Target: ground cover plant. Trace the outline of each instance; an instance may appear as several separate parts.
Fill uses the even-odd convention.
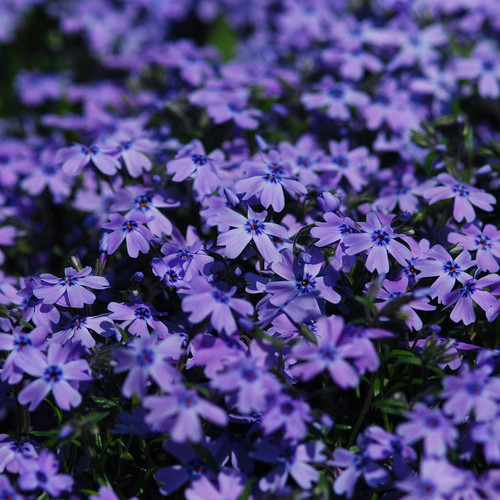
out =
[[[472,500],[500,498],[500,221],[497,201],[500,190],[500,4],[494,0],[182,0],[2,0],[0,10],[0,497],[8,499],[87,498],[103,500],[138,498],[232,499],[313,498]]]

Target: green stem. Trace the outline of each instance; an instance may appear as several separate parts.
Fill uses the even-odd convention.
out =
[[[372,372],[370,380],[370,385],[362,408],[358,418],[352,432],[348,442],[347,448],[349,449],[352,445],[354,441],[369,410],[374,391],[375,382],[376,376],[376,372]]]

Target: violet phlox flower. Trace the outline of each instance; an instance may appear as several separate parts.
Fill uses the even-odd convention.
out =
[[[500,464],[500,415],[497,408],[497,412],[489,419],[475,423],[472,428],[470,434],[471,439],[475,443],[481,444],[483,448],[483,453],[488,463],[495,464]]]
[[[494,196],[480,189],[458,181],[450,175],[446,173],[442,173],[437,176],[438,181],[443,185],[435,187],[431,187],[423,192],[423,196],[431,205],[439,201],[452,198],[454,199],[453,217],[457,222],[461,222],[464,218],[469,223],[474,221],[476,214],[473,205],[488,212],[492,211],[496,201]]]
[[[237,409],[243,414],[248,414],[254,412],[263,412],[266,408],[268,399],[280,391],[280,383],[267,369],[263,361],[254,356],[250,356],[246,357],[240,356],[240,358],[230,363],[221,371],[216,373],[210,381],[210,386],[224,393],[236,393],[236,399],[234,403]]]
[[[443,384],[444,390],[441,395],[446,401],[443,407],[446,413],[454,417],[455,422],[459,423],[464,421],[473,411],[476,421],[485,421],[491,419],[497,413],[500,400],[500,379],[496,377],[491,377],[491,369],[488,365],[471,370],[467,364],[463,364],[458,375],[448,376],[443,379]]]
[[[426,456],[443,457],[445,456],[449,447],[454,448],[459,434],[453,422],[445,416],[443,412],[438,408],[430,408],[423,403],[417,403],[412,410],[405,414],[407,421],[398,425],[396,430],[398,435],[401,436],[405,444],[412,444],[423,439],[424,452]]]
[[[170,388],[167,395],[155,395],[146,397],[143,404],[149,411],[145,419],[153,428],[169,432],[172,441],[181,443],[188,442],[198,442],[202,439],[203,433],[201,422],[201,417],[220,427],[225,427],[228,422],[228,416],[223,409],[203,398],[193,389],[189,389],[177,384]]]
[[[35,448],[31,442],[16,440],[5,434],[0,434],[0,472],[4,472],[6,470],[11,473],[16,474],[21,470],[23,461],[27,459],[37,459],[38,454]]]
[[[449,242],[469,251],[476,251],[476,260],[478,268],[482,271],[493,273],[497,272],[500,268],[498,261],[500,260],[500,230],[491,224],[486,224],[482,229],[474,224],[465,224],[459,232],[453,232],[448,235]]]
[[[458,281],[462,284],[473,277],[465,271],[475,265],[475,261],[471,257],[470,253],[466,250],[462,251],[459,255],[453,257],[440,245],[435,245],[424,253],[425,257],[415,261],[414,266],[420,272],[418,279],[438,276],[431,286],[432,290],[430,294],[431,297],[437,297],[438,301],[442,303],[445,295],[450,292]]]
[[[161,338],[166,337],[169,331],[166,325],[158,318],[165,315],[165,313],[160,313],[149,303],[141,302],[143,301],[135,297],[130,304],[124,303],[110,302],[107,307],[111,312],[108,318],[114,321],[122,321],[119,324],[120,327],[127,330],[130,334],[142,337],[149,337],[151,329]]]
[[[444,459],[436,458],[423,458],[420,462],[419,471],[419,475],[411,475],[395,483],[397,488],[404,493],[400,500],[420,500],[425,499],[439,500],[447,498],[451,498],[450,494],[455,490],[462,486],[463,476],[457,468]]]
[[[327,116],[331,118],[346,121],[351,117],[351,112],[350,108],[361,108],[369,103],[369,97],[363,92],[356,90],[353,85],[342,82],[336,82],[331,76],[325,76],[312,90],[303,94],[301,98],[301,101],[307,110],[318,109],[326,109]]]
[[[190,280],[186,280],[184,268],[177,266],[171,267],[167,262],[166,258],[154,258],[151,262],[151,267],[154,275],[158,276],[162,280],[166,287],[171,288],[177,288],[184,287],[186,282]]]
[[[71,267],[65,268],[64,277],[60,278],[48,273],[42,274],[39,277],[41,281],[39,287],[33,290],[33,294],[38,298],[42,300],[44,304],[54,304],[66,307],[81,308],[86,304],[91,304],[95,301],[96,296],[86,288],[97,289],[104,289],[110,286],[108,280],[101,276],[90,276],[92,268],[87,266],[79,271]]]
[[[325,370],[329,373],[333,381],[343,389],[355,387],[359,382],[360,374],[353,364],[353,360],[364,355],[363,349],[358,347],[355,342],[342,343],[342,334],[344,327],[343,317],[338,316],[321,317],[316,323],[317,344],[303,340],[298,343],[292,348],[291,357],[299,361],[291,369],[293,375],[306,381],[310,380]]]
[[[240,92],[240,95],[236,95],[220,96],[213,100],[208,102],[206,108],[208,116],[212,118],[216,124],[224,123],[233,120],[236,125],[242,129],[249,130],[254,130],[258,128],[259,124],[259,119],[264,115],[260,109],[248,107],[248,97]]]
[[[303,399],[295,399],[285,394],[281,393],[272,399],[261,420],[261,425],[265,434],[271,434],[284,427],[285,431],[283,436],[285,440],[298,441],[304,438],[307,433],[307,423],[313,419],[310,414],[311,408]]]
[[[53,393],[57,406],[63,410],[69,410],[73,407],[79,406],[82,400],[82,396],[76,388],[79,382],[92,380],[90,373],[90,367],[85,359],[73,359],[73,351],[69,343],[62,347],[55,344],[50,344],[46,355],[38,351],[27,352],[17,363],[23,371],[33,376],[36,380],[27,384],[19,393],[18,400],[21,404],[29,404],[29,410],[32,411],[37,408],[41,401],[51,392]]]
[[[337,278],[332,269],[330,273],[324,270],[324,259],[321,253],[313,252],[308,258],[308,262],[293,258],[293,253],[286,248],[283,252],[283,261],[274,263],[270,266],[274,272],[283,279],[273,280],[266,284],[265,291],[270,295],[269,300],[275,307],[282,307],[294,320],[301,321],[308,315],[318,316],[322,314],[317,300],[324,300],[335,304],[341,301],[341,296],[332,288]]]
[[[342,217],[332,212],[326,212],[323,216],[325,222],[315,222],[315,227],[312,228],[310,232],[311,236],[319,240],[314,244],[319,247],[323,247],[332,244],[332,243],[343,242],[345,236],[358,231],[355,227],[355,223],[350,217]]]
[[[40,325],[28,333],[24,332],[20,327],[13,328],[10,334],[4,333],[0,333],[0,350],[8,351],[9,353],[2,366],[1,375],[2,380],[6,380],[11,384],[15,384],[21,381],[23,375],[22,364],[19,367],[18,361],[32,350],[36,351],[35,355],[45,347],[49,333],[47,327]]]
[[[319,441],[310,441],[297,445],[287,442],[282,443],[279,447],[264,439],[256,441],[254,449],[251,453],[252,458],[274,465],[274,468],[259,481],[259,487],[263,492],[276,493],[283,493],[290,475],[302,490],[310,490],[320,477],[319,471],[311,464],[318,463],[324,463],[325,457],[323,453],[324,449],[324,444]]]
[[[473,305],[475,303],[488,314],[488,320],[492,321],[491,308],[496,306],[498,302],[493,293],[484,289],[493,286],[497,286],[500,281],[500,276],[496,274],[490,274],[478,279],[471,279],[463,283],[461,287],[445,295],[442,302],[446,306],[455,305],[450,315],[450,319],[456,323],[461,321],[466,325],[473,323],[476,318]]]
[[[24,500],[26,497],[17,492],[14,486],[12,486],[7,476],[2,474],[0,477],[0,495],[7,499],[12,500]]]
[[[236,193],[244,193],[243,200],[247,200],[256,196],[264,208],[269,208],[271,205],[275,212],[282,212],[285,206],[284,190],[293,195],[303,195],[307,194],[307,189],[301,182],[293,178],[293,174],[289,165],[283,161],[278,151],[272,150],[266,155],[260,153],[262,159],[248,161],[244,162],[241,167],[245,172],[245,178],[240,180],[235,185]]]
[[[213,327],[219,332],[224,332],[229,335],[233,334],[237,329],[237,325],[233,315],[233,311],[244,317],[252,315],[254,311],[252,304],[244,299],[233,297],[236,292],[236,287],[233,287],[228,290],[213,286],[203,276],[196,276],[182,291],[182,309],[189,314],[189,321],[194,324],[199,323],[208,317]]]
[[[56,159],[61,162],[63,171],[69,175],[75,176],[81,173],[85,166],[92,164],[105,175],[114,175],[121,167],[120,163],[116,157],[116,149],[100,145],[100,144],[93,143],[88,145],[80,144],[76,144],[70,147],[60,149],[56,155]]]
[[[273,240],[277,238],[278,242],[288,239],[288,233],[287,229],[280,225],[275,223],[266,221],[267,211],[259,213],[254,211],[250,206],[248,209],[248,214],[246,217],[239,213],[227,207],[218,211],[216,216],[211,218],[211,222],[215,224],[225,224],[234,228],[219,234],[217,241],[217,245],[224,246],[223,255],[228,258],[235,258],[239,256],[248,244],[252,241],[263,258],[267,263],[279,261],[282,259],[281,255]]]
[[[114,351],[114,356],[116,363],[114,370],[117,373],[128,372],[122,388],[122,394],[129,398],[136,394],[140,397],[146,396],[148,378],[151,377],[162,389],[167,391],[172,388],[173,384],[181,379],[180,373],[172,365],[180,359],[182,352],[183,337],[173,334],[158,341],[155,335],[136,338],[124,346]]]
[[[34,294],[34,290],[40,286],[41,280],[36,277],[26,277],[22,282],[22,289],[16,294],[22,299],[21,306],[23,313],[22,320],[27,322],[32,321],[36,326],[44,325],[48,328],[52,328],[52,323],[57,324],[60,319],[60,312],[54,304],[44,304],[42,299],[40,299]],[[4,287],[9,286],[16,293],[15,289],[6,280],[0,287],[0,292],[2,292]],[[2,303],[2,293],[0,293],[0,303]],[[0,270],[0,281],[3,277]]]
[[[110,254],[114,253],[125,239],[128,255],[133,258],[137,258],[140,253],[148,253],[150,249],[150,242],[153,236],[149,229],[142,225],[151,222],[154,218],[145,216],[141,214],[137,214],[130,218],[126,218],[116,212],[109,215],[109,222],[103,223],[102,228],[112,230],[112,232],[105,234],[104,245],[103,250]]]
[[[406,246],[395,239],[402,237],[393,231],[390,223],[394,215],[377,214],[371,211],[366,218],[366,222],[357,223],[363,232],[349,234],[345,236],[344,241],[347,255],[354,255],[366,250],[368,254],[366,262],[366,268],[372,273],[375,269],[379,273],[387,273],[389,270],[389,265],[388,254],[390,254],[402,265],[406,265],[406,263],[411,257],[411,252]]]
[[[18,235],[18,232],[14,226],[9,225],[5,225],[0,227],[0,246],[13,246],[15,243],[15,239]],[[0,250],[0,266],[5,262],[5,256],[2,250]]]
[[[193,188],[202,195],[211,195],[219,186],[221,181],[219,175],[219,170],[225,166],[225,154],[219,149],[213,151],[207,155],[203,145],[198,139],[192,141],[188,147],[183,148],[175,158],[167,163],[167,170],[169,174],[173,175],[174,182],[182,182],[191,176],[195,179]]]
[[[424,289],[408,291],[409,279],[407,275],[402,275],[399,279],[395,281],[384,279],[382,288],[377,292],[376,297],[383,300],[374,304],[380,312],[381,311],[395,307],[394,304],[398,305],[398,310],[404,315],[406,324],[410,329],[419,330],[423,327],[423,322],[415,310],[428,311],[436,309],[434,305],[429,304],[429,300],[426,296],[430,290]]]
[[[121,212],[126,211],[125,218],[135,220],[137,216],[152,219],[145,223],[150,231],[156,236],[171,235],[173,228],[171,221],[159,210],[162,208],[169,208],[178,206],[179,202],[168,199],[160,193],[145,187],[135,186],[130,186],[116,191],[114,203],[109,207],[113,211]]]
[[[241,496],[245,487],[245,477],[230,469],[226,470],[222,470],[218,475],[217,479],[218,487],[215,486],[206,476],[202,476],[198,479],[192,482],[189,488],[185,490],[185,498],[188,500],[206,500],[208,497],[211,500],[238,500]]]
[[[31,491],[40,488],[52,497],[60,497],[61,493],[65,491],[71,491],[74,481],[70,474],[59,474],[59,463],[54,454],[47,450],[42,450],[36,459],[24,459],[19,478],[19,485],[22,490]]]
[[[329,141],[329,147],[330,155],[323,157],[320,163],[323,168],[335,174],[335,181],[337,185],[344,176],[354,191],[358,192],[365,186],[368,181],[367,175],[364,171],[365,165],[374,159],[369,157],[369,152],[367,148],[362,145],[351,150],[349,148],[349,143],[346,139],[339,142],[333,140]]]
[[[137,139],[131,139],[121,140],[118,146],[118,156],[122,161],[125,167],[131,176],[135,178],[139,177],[144,171],[150,171],[152,167],[152,163],[150,159],[147,155],[151,155],[153,153],[155,145],[149,138],[139,138]]]
[[[107,315],[93,316],[84,316],[76,315],[66,324],[50,336],[49,342],[62,345],[67,342],[78,343],[89,349],[96,345],[96,341],[91,332],[95,332],[104,336],[104,332],[109,332],[114,326]]]

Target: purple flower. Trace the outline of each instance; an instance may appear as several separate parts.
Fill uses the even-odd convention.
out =
[[[23,372],[22,373],[21,366],[17,364],[21,357],[32,351],[36,351],[35,356],[45,346],[49,332],[45,326],[39,326],[28,333],[24,333],[21,328],[14,328],[11,334],[0,334],[0,350],[10,351],[4,362],[1,373],[2,380],[6,380],[11,384],[15,384],[21,381]]]
[[[169,431],[172,441],[177,442],[199,442],[203,435],[200,417],[204,417],[212,423],[222,427],[227,426],[228,418],[225,411],[212,403],[200,397],[196,391],[176,384],[170,391],[168,395],[147,396],[143,404],[149,411],[146,420],[154,429]]]
[[[243,200],[247,200],[255,196],[258,198],[260,203],[266,208],[272,207],[276,212],[282,212],[285,206],[284,190],[291,194],[306,195],[307,191],[306,187],[300,182],[293,178],[290,169],[287,164],[283,163],[278,152],[272,149],[266,157],[262,152],[262,161],[248,161],[243,163],[242,167],[246,172],[245,178],[237,182],[235,186],[237,193],[244,193]]]
[[[114,357],[116,361],[115,373],[129,372],[122,386],[122,394],[130,399],[135,393],[140,397],[146,396],[148,378],[151,377],[163,389],[167,391],[171,388],[173,383],[180,381],[180,373],[171,365],[179,360],[182,352],[183,337],[175,335],[168,336],[158,343],[154,335],[147,337],[135,338],[125,346],[114,351]]]
[[[96,296],[86,288],[99,289],[103,289],[110,286],[106,278],[99,276],[90,276],[92,268],[87,266],[80,271],[70,267],[66,268],[64,277],[59,278],[51,274],[40,274],[41,283],[39,287],[34,289],[33,293],[37,298],[42,299],[44,304],[57,304],[65,307],[82,308],[86,304],[91,304],[95,301]]]
[[[276,493],[281,493],[285,488],[289,475],[293,478],[300,488],[306,490],[310,490],[315,482],[319,480],[319,471],[314,468],[310,463],[319,462],[324,462],[324,457],[323,453],[324,447],[323,443],[318,441],[310,441],[297,446],[285,443],[279,448],[264,440],[258,440],[255,444],[254,451],[250,452],[252,457],[263,462],[274,464],[275,468],[265,476],[260,479],[259,484],[260,489],[265,492]]]
[[[212,387],[226,393],[237,392],[236,403],[237,408],[241,413],[246,414],[253,412],[263,412],[267,405],[267,398],[278,393],[280,389],[280,385],[277,379],[272,375],[266,371],[266,368],[261,361],[254,357],[248,357],[229,363],[223,371],[216,373],[210,382]]]
[[[292,441],[298,441],[305,437],[307,433],[307,428],[306,423],[311,421],[310,411],[310,407],[305,401],[298,399],[294,399],[287,395],[283,394],[279,394],[273,401],[262,417],[261,424],[265,434],[270,434],[283,427],[285,428],[284,439]]]
[[[13,246],[15,243],[15,238],[18,234],[18,233],[14,226],[4,226],[0,227],[0,246]],[[4,263],[5,257],[4,253],[0,249],[0,265]]]
[[[126,218],[121,215],[113,212],[109,217],[110,221],[102,224],[102,228],[113,230],[111,233],[107,234],[107,238],[105,246],[105,251],[109,254],[114,253],[125,239],[128,255],[133,258],[137,258],[140,252],[145,254],[149,252],[150,246],[150,242],[153,236],[149,230],[143,224],[151,222],[154,217],[148,217],[138,214],[130,218]]]
[[[461,288],[453,291],[444,296],[443,301],[444,305],[447,306],[457,303],[450,314],[450,319],[457,323],[461,321],[466,325],[473,323],[476,319],[474,311],[473,304],[475,303],[485,311],[489,312],[490,308],[496,305],[497,300],[491,292],[485,290],[483,288],[498,284],[500,280],[500,276],[492,273],[477,280],[471,279],[463,283]]]
[[[73,146],[59,150],[56,158],[63,163],[62,168],[66,174],[74,176],[78,175],[83,169],[87,165],[91,163],[104,174],[108,175],[112,175],[116,174],[117,170],[121,168],[119,161],[112,155],[116,151],[96,144],[82,145],[84,144],[76,144]]]
[[[28,441],[21,441],[15,440],[4,434],[0,434],[0,472],[7,470],[8,472],[16,474],[20,472],[24,460],[29,459],[36,459],[38,455],[33,445]]]
[[[199,140],[194,140],[189,146],[181,151],[176,158],[168,162],[167,167],[168,173],[172,175],[175,182],[181,182],[191,176],[195,179],[194,185],[194,189],[202,195],[210,195],[220,186],[219,170],[225,163],[224,153],[218,149],[207,155],[203,145]]]
[[[496,201],[495,197],[479,189],[469,185],[461,183],[453,178],[452,176],[446,173],[441,173],[436,177],[443,186],[432,187],[424,191],[423,195],[431,205],[441,200],[454,198],[454,205],[453,216],[457,222],[461,222],[464,218],[469,223],[473,221],[476,217],[474,206],[486,211],[491,212]]]
[[[500,464],[500,416],[497,409],[497,411],[491,419],[474,424],[470,434],[472,441],[483,445],[483,453],[488,463],[496,464]]]
[[[185,492],[185,498],[188,500],[206,500],[208,497],[211,500],[238,500],[243,492],[245,485],[244,477],[230,470],[220,472],[217,478],[218,484],[217,489],[208,478],[203,476],[192,482],[190,486]]]
[[[156,317],[164,315],[164,313],[160,313],[154,309],[152,305],[148,303],[143,303],[140,299],[135,299],[131,304],[111,302],[108,304],[108,308],[111,312],[109,319],[114,320],[123,321],[120,325],[121,328],[128,329],[128,332],[139,337],[149,337],[150,333],[150,329],[155,331],[160,338],[166,337],[169,332],[168,328]]]
[[[355,387],[359,381],[359,373],[346,359],[355,358],[362,353],[353,343],[341,344],[341,336],[344,326],[344,320],[338,316],[330,316],[319,319],[316,324],[317,345],[303,340],[294,346],[291,353],[292,357],[304,362],[292,366],[292,373],[306,381],[313,378],[324,370],[328,371],[333,381],[339,386],[343,388]]]
[[[183,289],[182,309],[190,314],[189,321],[194,324],[199,323],[209,316],[212,326],[219,332],[225,331],[229,336],[237,330],[236,322],[233,315],[232,310],[243,316],[248,316],[253,314],[254,310],[252,304],[243,299],[233,297],[236,291],[236,287],[233,287],[229,290],[223,290],[215,287],[208,283],[205,278],[198,276],[191,281],[188,288]]]
[[[453,416],[456,422],[459,423],[463,421],[474,411],[476,421],[483,421],[492,419],[498,410],[498,404],[500,400],[500,379],[495,377],[490,377],[491,370],[490,367],[486,366],[472,370],[465,364],[463,364],[459,374],[455,376],[448,376],[443,379],[443,384],[444,390],[441,395],[446,401],[444,408],[445,412]]]
[[[247,218],[240,214],[226,207],[218,211],[217,216],[212,218],[212,223],[220,224],[226,224],[231,227],[235,228],[219,234],[217,244],[221,246],[225,246],[223,253],[227,258],[235,258],[240,255],[248,244],[253,241],[264,260],[268,263],[281,260],[282,258],[279,251],[273,242],[274,236],[280,241],[288,238],[288,233],[285,227],[278,224],[270,222],[265,222],[267,215],[267,210],[260,213],[253,211],[249,206]]]
[[[143,171],[150,171],[152,166],[151,160],[145,154],[152,154],[155,145],[149,139],[141,138],[142,139],[128,140],[124,140],[120,142],[118,149],[118,156],[122,161],[130,175],[135,178],[139,177]]]
[[[56,343],[62,345],[67,342],[76,343],[81,343],[84,347],[91,348],[95,346],[96,342],[91,332],[92,331],[101,334],[104,332],[108,332],[113,328],[113,324],[107,316],[97,316],[91,317],[79,316],[75,316],[70,322],[51,336],[50,343]]]
[[[423,278],[438,276],[431,286],[430,297],[437,297],[439,302],[443,302],[444,296],[452,290],[457,280],[462,284],[473,277],[465,271],[475,264],[467,250],[462,251],[458,256],[454,258],[440,245],[435,245],[429,250],[424,255],[429,258],[415,260],[414,267],[421,273],[417,276],[419,280]]]
[[[476,251],[476,259],[478,268],[484,272],[488,272],[492,273],[497,272],[500,267],[498,261],[500,258],[500,230],[491,224],[487,224],[481,229],[473,224],[466,224],[461,228],[461,232],[453,232],[448,235],[448,241],[460,247],[470,251]]]
[[[421,500],[425,498],[427,500],[440,500],[445,498],[449,498],[450,493],[461,485],[462,481],[462,475],[458,473],[458,469],[446,461],[432,458],[423,458],[420,463],[420,470],[418,475],[408,477],[397,482],[396,485],[400,490],[407,493],[400,500]]]
[[[331,118],[346,121],[351,117],[350,107],[363,107],[369,102],[369,98],[365,93],[355,90],[352,85],[345,83],[338,83],[329,76],[325,76],[317,86],[317,90],[303,94],[301,100],[307,110],[322,108],[326,108],[327,115]]]
[[[80,405],[82,398],[81,394],[74,387],[80,381],[87,381],[92,380],[88,363],[83,359],[70,360],[71,348],[68,344],[64,347],[54,344],[50,344],[47,356],[37,351],[28,353],[19,360],[18,365],[27,373],[33,376],[37,379],[24,387],[19,394],[18,399],[21,404],[30,404],[29,408],[32,412],[48,394],[52,392],[58,406],[65,411]]]
[[[0,495],[4,498],[10,500],[23,500],[26,498],[17,492],[15,488],[11,485],[9,479],[4,475],[0,475]]]
[[[397,434],[401,436],[405,444],[412,444],[423,439],[424,452],[426,456],[445,457],[448,447],[454,447],[458,436],[458,432],[453,423],[442,413],[440,409],[434,409],[428,408],[424,403],[417,403],[411,412],[406,413],[407,422],[397,425]]]
[[[244,98],[240,98],[237,96],[230,96],[228,100],[219,99],[208,103],[207,108],[207,114],[218,124],[224,123],[232,119],[236,125],[243,129],[254,130],[259,127],[259,122],[258,118],[262,118],[263,114],[259,109],[247,107],[247,100]]]
[[[19,479],[19,485],[23,490],[32,491],[39,488],[54,497],[59,497],[63,491],[71,491],[74,482],[72,477],[66,474],[58,474],[59,468],[59,463],[54,455],[47,450],[42,450],[39,456],[35,459],[30,459],[24,460]]]
[[[367,216],[365,223],[358,223],[363,232],[359,233],[352,233],[345,236],[344,241],[346,248],[346,254],[350,255],[354,255],[365,250],[369,251],[366,263],[366,268],[372,272],[376,270],[380,273],[387,273],[389,270],[388,252],[402,265],[406,265],[406,261],[411,259],[411,253],[409,249],[395,239],[400,236],[395,233],[390,225],[390,220],[393,216],[378,215],[374,212],[370,212]]]

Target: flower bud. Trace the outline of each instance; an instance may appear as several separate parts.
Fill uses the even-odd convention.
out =
[[[320,208],[324,212],[334,212],[338,210],[340,206],[341,202],[339,197],[335,195],[328,191],[324,191],[321,195],[317,197],[317,202]]]

